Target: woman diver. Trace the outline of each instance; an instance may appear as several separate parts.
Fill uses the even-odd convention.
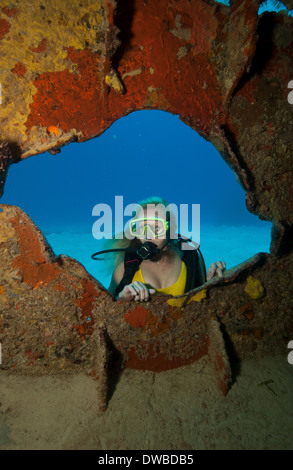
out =
[[[170,238],[170,227],[173,223],[173,232],[176,223],[173,213],[164,209],[169,205],[165,200],[153,197],[140,202],[134,218],[130,219],[129,232],[132,238],[125,235],[123,239],[112,241],[112,247],[123,246],[123,250],[126,254],[122,260],[117,264],[112,276],[109,291],[115,298],[138,301],[148,301],[151,294],[162,293],[174,296],[181,295],[190,290],[203,284],[208,280],[217,275],[222,277],[226,267],[224,262],[212,263],[207,273],[205,267],[204,260],[197,244],[180,236]],[[188,241],[194,244],[193,249],[182,250],[182,242]]]

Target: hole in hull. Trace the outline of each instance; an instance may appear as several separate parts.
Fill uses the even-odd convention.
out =
[[[54,156],[47,154],[30,158],[10,167],[1,203],[17,205],[26,212],[45,234],[56,255],[63,254],[71,256],[81,262],[89,272],[107,288],[110,282],[111,270],[106,271],[104,263],[91,260],[91,254],[103,248],[104,240],[96,240],[92,234],[92,227],[96,219],[92,214],[93,207],[100,202],[109,205],[113,212],[113,231],[117,231],[114,222],[114,212],[115,196],[123,196],[124,207],[150,196],[157,195],[178,206],[182,204],[200,204],[200,243],[207,267],[216,260],[225,260],[228,270],[261,250],[269,252],[271,223],[262,221],[248,212],[245,206],[245,193],[238,183],[236,177],[212,144],[207,142],[189,127],[181,122],[178,117],[162,111],[138,111],[118,120],[99,138],[81,144],[72,144],[63,148],[61,154]]]

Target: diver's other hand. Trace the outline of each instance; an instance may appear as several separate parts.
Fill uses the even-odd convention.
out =
[[[207,281],[208,281],[214,277],[216,276],[223,277],[223,272],[225,271],[226,267],[226,263],[223,261],[217,261],[217,263],[212,263],[207,272]]]
[[[119,293],[118,298],[120,299],[140,301],[145,301],[149,300],[150,294],[156,293],[156,289],[147,288],[143,283],[138,281],[135,281],[130,284],[125,286],[123,290]]]

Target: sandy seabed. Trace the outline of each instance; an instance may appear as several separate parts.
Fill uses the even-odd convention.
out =
[[[288,363],[286,356],[278,356],[246,360],[233,367],[235,376],[233,384],[226,398],[219,392],[212,369],[206,357],[189,366],[160,373],[126,369],[122,373],[111,398],[106,412],[99,411],[95,380],[82,374],[34,377],[1,373],[0,408],[0,450],[7,450],[162,450],[259,449],[293,449],[293,366]]]

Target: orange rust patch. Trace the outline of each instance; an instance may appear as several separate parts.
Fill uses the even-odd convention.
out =
[[[14,7],[14,8],[12,7],[6,6],[2,8],[1,11],[9,17],[12,17],[16,15],[18,11],[18,8]]]
[[[95,322],[92,313],[94,307],[94,303],[96,299],[100,294],[97,289],[94,285],[89,279],[82,280],[83,288],[83,293],[75,301],[77,305],[81,310],[81,319],[82,323],[77,325],[73,325],[73,328],[85,339],[86,336],[92,334],[94,330],[94,326]]]
[[[124,314],[124,318],[132,327],[137,328],[146,328],[144,329],[153,336],[157,336],[163,333],[170,328],[171,321],[173,320],[177,321],[178,319],[182,317],[182,312],[180,309],[172,307],[169,310],[169,315],[161,319],[148,310],[142,305],[137,305],[132,311],[128,311]]]
[[[24,282],[33,286],[37,289],[52,283],[60,274],[60,270],[56,263],[51,264],[47,263],[40,265],[34,265],[29,262],[25,256],[18,256],[12,263],[13,267],[20,270]]]
[[[223,395],[226,396],[228,392],[230,383],[231,383],[231,376],[229,368],[226,364],[225,356],[222,354],[218,352],[217,351],[215,357],[212,361],[217,377],[218,385]]]
[[[162,94],[158,93],[158,91],[154,89],[151,89],[148,93],[146,98],[143,104],[146,107],[159,107],[157,108],[168,110],[169,106],[169,104]]]
[[[244,314],[250,321],[254,316],[255,315],[253,310],[253,306],[249,304],[246,304],[242,306],[241,309],[242,314]]]
[[[215,68],[210,59],[211,45],[211,37],[215,36],[219,25],[213,13],[213,7],[206,4],[201,8],[200,2],[177,1],[170,11],[170,3],[165,0],[157,2],[144,2],[143,11],[139,9],[134,13],[131,24],[131,35],[126,41],[127,47],[113,56],[112,66],[121,76],[125,75],[125,86],[128,92],[121,95],[105,85],[104,79],[107,74],[110,62],[108,54],[102,64],[100,55],[88,49],[78,50],[72,47],[66,47],[68,58],[75,65],[74,72],[67,70],[40,74],[33,82],[37,90],[30,105],[30,113],[25,124],[28,136],[33,126],[46,127],[58,123],[65,134],[75,128],[80,134],[79,141],[85,141],[102,133],[116,120],[132,111],[147,108],[164,109],[173,114],[180,114],[182,120],[202,134],[208,134],[210,126],[215,124],[215,120],[220,124],[226,121],[226,114]],[[119,14],[119,23],[129,25],[129,8],[121,7]],[[107,12],[110,25],[113,17],[112,5],[109,4]],[[187,54],[178,59],[178,49],[186,47]],[[184,35],[190,31],[190,40],[184,39]],[[109,41],[106,46],[111,45],[111,32],[108,33]],[[140,74],[131,74],[141,68]],[[179,16],[181,26],[177,26]],[[216,115],[215,110],[220,110]]]
[[[66,289],[64,285],[63,284],[59,278],[58,281],[52,286],[53,288],[54,289],[60,292],[64,292]]]
[[[12,262],[12,266],[16,269],[20,270],[23,278],[23,281],[35,287],[40,287],[52,283],[59,275],[61,271],[57,263],[50,263],[43,254],[40,242],[35,232],[28,222],[22,219],[15,218],[10,220],[18,235],[18,244],[20,253]]]
[[[182,309],[175,306],[169,306],[169,312],[172,319],[177,321],[178,320],[183,317],[183,313]]]
[[[16,75],[20,78],[26,73],[27,69],[23,63],[20,62],[15,65],[15,66],[12,70],[13,73],[18,74]]]
[[[124,318],[132,327],[137,328],[144,328],[147,324],[147,319],[150,313],[147,309],[140,305],[137,305],[134,309],[134,310],[129,311],[124,314]]]
[[[153,337],[159,335],[163,333],[171,328],[171,322],[173,321],[177,322],[183,315],[181,308],[171,306],[169,309],[169,313],[161,319],[157,317],[150,312],[147,318],[147,330]]]
[[[147,319],[147,329],[149,333],[153,336],[157,336],[163,333],[170,328],[171,318],[169,317],[165,318],[161,320],[157,317],[153,315],[150,314],[148,318]]]
[[[36,365],[36,361],[39,357],[39,355],[35,353],[32,352],[32,350],[28,350],[30,351],[26,351],[28,352],[26,353],[30,362],[25,365],[30,366],[34,366]]]
[[[225,368],[225,363],[222,355],[217,352],[216,355],[216,364],[217,368],[221,371]]]
[[[82,324],[78,325],[73,325],[73,328],[78,332],[80,336],[84,339],[87,337],[85,336],[91,335],[93,332],[93,328],[91,328],[87,325],[85,324]]]
[[[80,297],[76,299],[76,304],[81,308],[83,316],[87,317],[91,314],[94,304],[95,299],[100,295],[100,294],[97,289],[92,282],[88,279],[84,279],[82,282],[83,286],[83,293]]]
[[[263,336],[263,329],[261,328],[257,329],[254,332],[254,337],[258,339],[261,339]]]
[[[45,52],[47,49],[48,40],[45,38],[43,39],[42,39],[36,48],[32,48],[31,46],[30,50],[33,52]]]
[[[4,19],[0,19],[0,41],[9,31],[11,26],[9,22],[8,21]]]
[[[260,81],[258,77],[254,77],[253,81],[251,80],[245,83],[245,85],[235,93],[235,97],[242,96],[247,99],[250,104],[254,104],[255,102],[255,98],[254,94],[257,89],[258,85]]]
[[[18,235],[18,243],[20,251],[20,256],[24,256],[32,262],[36,264],[40,264],[46,262],[40,243],[36,233],[33,229],[31,225],[23,218],[19,217],[11,218],[11,222]]]
[[[135,348],[133,347],[127,352],[128,358],[124,365],[128,368],[146,370],[157,372],[165,371],[187,365],[199,359],[208,353],[209,342],[207,337],[203,337],[200,342],[195,343],[193,349],[197,353],[192,356],[187,358],[185,357],[174,357],[171,359],[165,354],[161,352],[155,354],[153,350],[153,345],[150,346],[148,350],[148,357],[144,359],[140,358]]]
[[[45,127],[54,126],[58,123],[64,132],[68,132],[73,128],[83,132],[84,136],[89,136],[92,132],[104,127],[104,131],[109,125],[104,124],[104,110],[101,104],[101,96],[100,94],[101,84],[99,76],[99,59],[95,54],[88,50],[77,51],[73,48],[66,48],[69,57],[77,66],[79,73],[74,74],[66,70],[59,72],[50,72],[42,74],[33,82],[38,91],[34,96],[34,102],[30,104],[31,112],[26,124],[28,134],[32,126],[37,125]]]

